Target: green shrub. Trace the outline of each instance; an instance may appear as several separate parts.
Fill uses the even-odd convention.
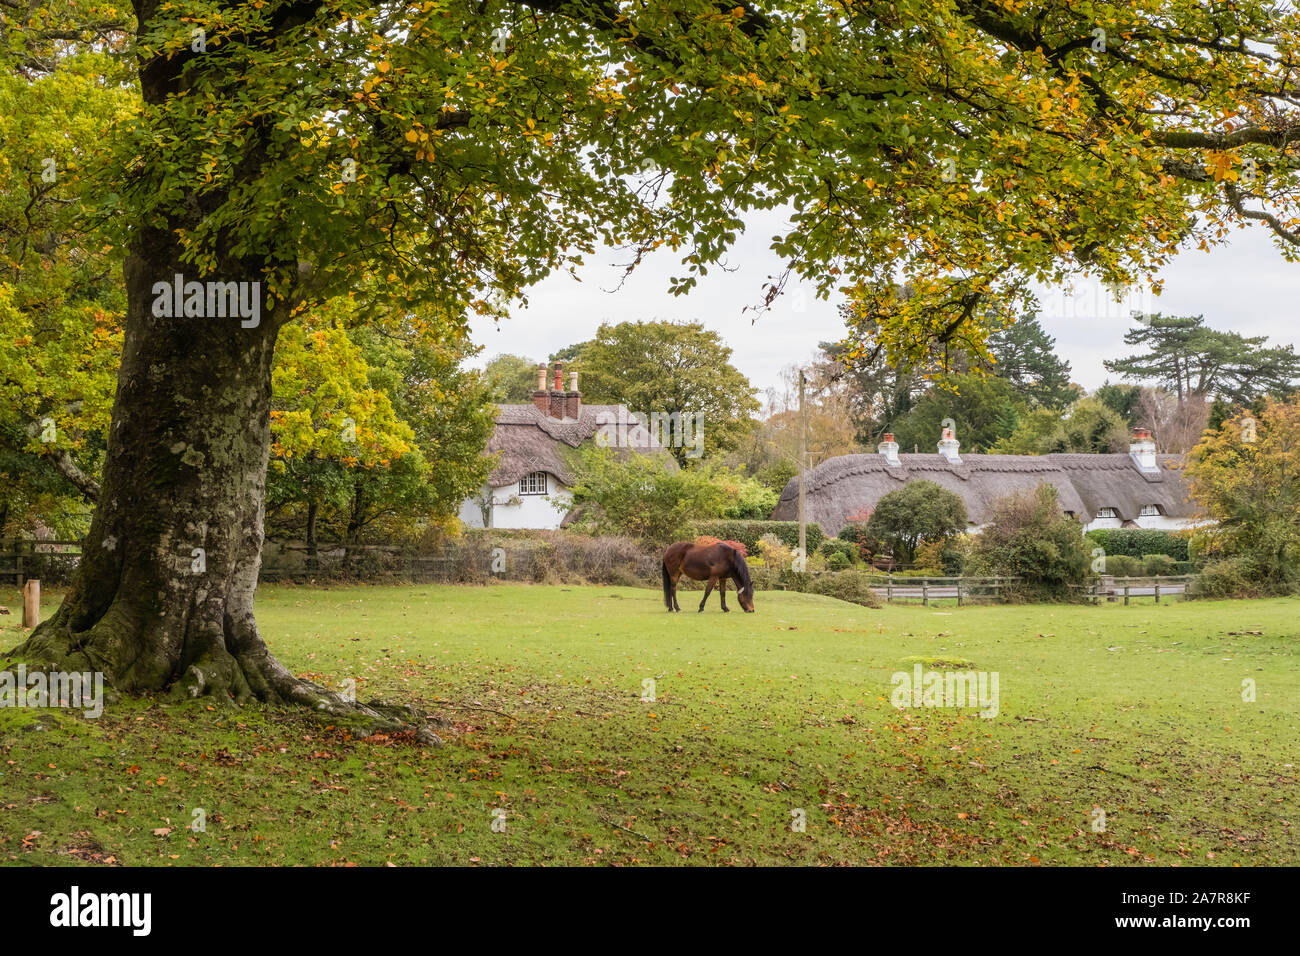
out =
[[[1072,598],[1070,585],[1083,582],[1090,570],[1090,558],[1078,522],[1062,514],[1055,487],[1045,483],[1033,490],[1011,494],[994,502],[989,521],[973,542],[969,573],[980,575],[1007,575],[1022,578],[1016,591],[1007,590],[1005,597],[1014,600],[1068,600]]]
[[[1125,555],[1140,558],[1146,555],[1158,554],[1167,555],[1177,561],[1189,561],[1189,538],[1187,534],[1155,529],[1096,529],[1086,533],[1086,537],[1097,547],[1101,547],[1106,555]]]
[[[851,564],[857,560],[858,556],[857,549],[852,542],[842,540],[838,539],[828,539],[822,542],[818,550],[822,555],[829,559],[833,559],[835,555],[840,554]]]
[[[722,471],[712,474],[713,481],[722,487],[727,496],[728,502],[721,513],[725,519],[746,520],[766,520],[778,504],[779,494],[765,486],[762,482],[754,478]]]
[[[764,566],[778,570],[793,568],[794,560],[794,549],[788,546],[778,537],[771,533],[763,534],[758,543],[756,551],[749,552],[756,555],[761,559]]]
[[[1141,576],[1144,572],[1142,561],[1135,557],[1122,554],[1107,554],[1104,560],[1105,574],[1122,577],[1132,577]]]
[[[881,601],[869,585],[869,577],[862,572],[853,569],[822,574],[813,578],[806,588],[808,592],[822,595],[871,608],[881,608]]]
[[[676,469],[666,460],[634,453],[626,456],[615,455],[612,449],[595,446],[582,448],[570,457],[576,478],[572,485],[573,529],[601,535],[624,535],[649,543],[663,545],[687,537],[692,524],[703,516],[720,514],[728,499],[723,489],[702,472]]]
[[[950,538],[967,528],[967,513],[964,503],[958,495],[929,480],[916,480],[885,494],[877,502],[866,525],[866,534],[883,542],[895,559],[911,562],[921,544]]]
[[[1212,561],[1206,565],[1188,587],[1186,597],[1191,599],[1248,598],[1262,596],[1257,582],[1258,572],[1251,560],[1242,556]]]
[[[695,534],[712,536],[724,540],[734,540],[743,543],[750,554],[758,554],[758,543],[765,534],[773,534],[792,549],[798,547],[798,521],[749,520],[713,519],[698,521],[695,525]],[[827,538],[819,524],[809,522],[806,527],[806,540],[809,553],[814,553]]]
[[[971,548],[971,539],[969,535],[961,535],[946,542],[940,554],[943,573],[948,576],[961,576],[964,572]]]
[[[868,560],[879,548],[879,542],[868,535],[866,523],[852,522],[843,526],[838,535],[838,539],[848,542],[857,549],[857,555],[860,560]]]
[[[1171,557],[1165,554],[1150,554],[1143,557],[1142,562],[1143,574],[1150,576],[1168,576],[1176,573],[1177,562]]]
[[[959,535],[952,537],[923,543],[917,547],[913,568],[938,576],[960,576],[963,572],[970,548],[970,535]]]
[[[851,568],[853,563],[851,558],[841,551],[833,551],[828,558],[827,566],[832,571],[838,571]]]

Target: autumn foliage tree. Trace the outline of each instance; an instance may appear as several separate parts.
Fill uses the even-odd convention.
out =
[[[1269,399],[1260,415],[1240,413],[1204,435],[1190,455],[1187,471],[1192,497],[1216,523],[1198,530],[1194,539],[1200,556],[1210,559],[1206,571],[1211,581],[1225,584],[1226,593],[1293,593],[1300,585],[1300,400],[1285,402]]]

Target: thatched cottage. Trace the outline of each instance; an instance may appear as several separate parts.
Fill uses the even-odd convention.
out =
[[[468,527],[558,529],[569,514],[568,504],[572,501],[572,452],[588,442],[644,454],[664,456],[670,468],[677,464],[643,422],[623,405],[583,405],[576,372],[570,373],[569,390],[563,390],[563,363],[555,363],[553,387],[547,388],[548,369],[544,363],[538,367],[538,389],[534,392],[532,404],[501,404],[485,454],[501,456],[478,495],[463,502],[458,515]]]
[[[987,522],[994,501],[1012,492],[1035,489],[1043,481],[1056,487],[1063,511],[1079,519],[1086,529],[1126,527],[1176,529],[1197,523],[1183,474],[1184,456],[1157,454],[1149,430],[1136,429],[1128,453],[1023,455],[959,454],[959,443],[946,428],[934,454],[900,454],[891,434],[885,434],[877,453],[840,456],[823,462],[805,475],[806,520],[819,523],[828,535],[836,535],[849,521],[864,519],[882,496],[912,480],[926,479],[958,494],[965,503],[972,531]],[[772,517],[779,520],[798,520],[798,480],[796,476],[785,487]]]

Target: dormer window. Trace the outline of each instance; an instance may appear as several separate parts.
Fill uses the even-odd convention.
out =
[[[1098,509],[1095,518],[1102,519],[1108,518],[1113,519],[1118,517],[1115,507],[1103,507]]]
[[[1139,513],[1139,517],[1152,517],[1161,516],[1162,513],[1159,505],[1152,504],[1141,507]]]
[[[544,495],[548,493],[547,472],[539,471],[522,476],[519,481],[519,495]]]

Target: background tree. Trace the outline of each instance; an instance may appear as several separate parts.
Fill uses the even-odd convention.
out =
[[[499,404],[530,404],[534,393],[537,389],[539,363],[524,357],[511,354],[501,354],[487,362],[483,374],[490,387],[493,400]]]
[[[0,454],[6,479],[0,492],[5,520],[25,530],[56,525],[62,535],[79,536],[88,527],[89,505],[97,496],[122,339],[120,320],[125,300],[119,281],[121,251],[89,234],[79,215],[81,183],[76,172],[79,160],[101,149],[104,128],[130,113],[132,95],[120,84],[129,74],[105,52],[85,52],[66,61],[58,72],[31,77],[0,71],[0,282]]]
[[[1137,386],[1106,382],[1093,393],[1093,397],[1116,413],[1129,429],[1141,424],[1139,406],[1141,398],[1141,389]]]
[[[987,371],[1006,380],[1029,407],[1063,408],[1078,397],[1077,388],[1070,383],[1070,364],[1055,355],[1055,338],[1048,335],[1034,315],[1028,313],[1011,324],[993,332],[989,338],[989,353],[993,360],[988,366]]]
[[[917,402],[907,414],[892,423],[892,430],[901,450],[911,452],[915,448],[924,453],[934,452],[942,433],[944,419],[951,419],[956,423],[955,433],[964,452],[986,452],[996,443],[1013,432],[1021,416],[1029,409],[1007,379],[972,372],[947,377]]]
[[[1125,334],[1125,344],[1144,348],[1143,352],[1103,363],[1107,369],[1129,380],[1154,383],[1176,395],[1179,404],[1221,398],[1234,403],[1248,404],[1265,395],[1284,396],[1290,393],[1300,372],[1300,358],[1290,346],[1266,346],[1266,336],[1246,337],[1234,332],[1221,332],[1204,326],[1204,317],[1171,317],[1155,314],[1142,317],[1140,324]]]
[[[1206,433],[1190,454],[1187,472],[1191,495],[1218,524],[1198,530],[1194,539],[1200,556],[1211,560],[1211,576],[1237,580],[1252,593],[1293,593],[1300,584],[1300,400],[1282,401],[1268,399],[1259,417],[1241,415]]]
[[[494,464],[482,452],[495,429],[490,387],[482,376],[463,367],[463,363],[478,350],[459,328],[438,342],[410,331],[396,338],[366,326],[353,332],[371,369],[370,381],[391,398],[395,414],[412,429],[417,458],[405,455],[385,469],[370,469],[356,473],[362,487],[354,489],[347,526],[357,531],[382,522],[385,540],[414,537],[430,525],[444,525],[457,515],[461,503],[480,489]]]
[[[1186,454],[1197,444],[1208,423],[1213,405],[1203,398],[1198,400],[1194,397],[1182,402],[1165,389],[1144,387],[1139,392],[1138,411],[1140,422],[1151,430],[1153,439],[1159,451],[1176,454]]]
[[[754,426],[752,416],[759,406],[748,379],[729,362],[732,351],[717,334],[697,322],[647,321],[601,325],[594,338],[581,349],[583,401],[599,404],[624,404],[635,413],[695,414],[703,427],[705,458],[736,448]],[[690,448],[678,447],[670,449],[680,464],[689,465],[695,461],[687,457]]]
[[[1015,430],[991,448],[998,454],[1110,453],[1128,450],[1129,430],[1121,417],[1095,397],[1086,397],[1077,400],[1063,411],[1041,408],[1033,410],[1021,418]]]
[[[791,365],[781,371],[782,388],[768,388],[766,405],[759,423],[726,460],[730,463],[743,466],[747,472],[779,494],[791,476],[796,475],[802,425],[798,404],[798,366]],[[807,371],[805,409],[807,424],[806,449],[808,466],[813,467],[829,458],[863,451],[853,419],[852,382],[843,368],[815,361]]]
[[[920,365],[890,363],[880,356],[866,358],[848,342],[820,343],[821,359],[813,364],[814,374],[819,387],[825,387],[836,378],[843,378],[849,402],[850,416],[856,428],[858,442],[867,447],[874,447],[885,433],[912,408],[915,403],[929,388],[927,373],[941,364],[935,355]],[[847,326],[851,327],[867,320],[858,316],[852,301],[841,305],[838,309]]]
[[[905,563],[912,562],[918,544],[946,539],[966,531],[967,513],[962,498],[933,482],[920,480],[906,483],[903,487],[880,497],[866,524],[865,531],[867,538],[881,542],[894,558]]]

